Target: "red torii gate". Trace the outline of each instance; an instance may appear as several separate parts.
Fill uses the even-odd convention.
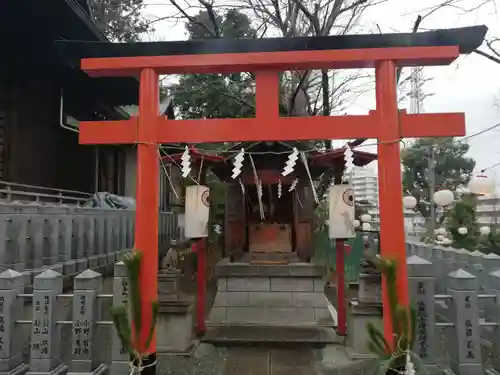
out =
[[[394,258],[398,263],[398,293],[403,304],[408,304],[408,293],[401,181],[400,140],[405,137],[426,137],[463,136],[465,132],[465,119],[463,113],[421,114],[410,115],[398,109],[396,85],[396,67],[407,66],[448,65],[459,56],[459,46],[434,46],[430,47],[408,47],[270,52],[91,58],[82,59],[81,68],[91,76],[140,76],[139,115],[128,120],[85,122],[80,123],[80,144],[137,144],[138,150],[136,227],[135,234],[135,247],[144,254],[140,277],[143,304],[142,345],[146,339],[151,318],[150,303],[157,298],[158,242],[159,144],[178,142],[234,142],[243,141],[378,138],[378,164],[380,211],[380,238],[382,255]],[[366,115],[326,117],[279,117],[279,83],[278,72],[290,70],[362,68],[374,67],[376,74],[376,110]],[[159,115],[159,91],[158,74],[226,73],[254,71],[256,79],[256,118],[192,120],[171,120]],[[384,291],[384,329],[387,342],[392,342],[392,330],[387,296]],[[146,351],[156,354],[156,339]]]

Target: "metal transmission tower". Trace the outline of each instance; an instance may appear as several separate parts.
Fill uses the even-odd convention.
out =
[[[416,67],[412,69],[410,79],[410,83],[411,87],[408,95],[410,99],[409,113],[416,114],[424,112],[423,106],[423,102],[426,96],[423,91],[423,86],[425,81],[423,75],[422,71],[423,67]]]

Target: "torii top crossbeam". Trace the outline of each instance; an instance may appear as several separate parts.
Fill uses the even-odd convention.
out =
[[[461,136],[465,134],[465,121],[462,113],[411,115],[399,111],[396,86],[396,67],[451,64],[461,53],[469,53],[482,44],[487,28],[483,26],[410,34],[385,34],[321,37],[317,38],[213,40],[119,44],[68,42],[58,43],[58,47],[65,56],[75,59],[83,58],[81,68],[91,76],[138,76],[140,80],[139,101],[139,116],[125,121],[84,122],[80,124],[80,144],[113,144],[138,143],[137,199],[135,247],[144,253],[141,269],[140,285],[143,302],[143,330],[140,340],[143,345],[147,338],[151,315],[151,301],[156,299],[158,259],[158,183],[159,163],[158,144],[176,142],[232,142],[243,141],[378,138],[378,158],[381,253],[398,261],[398,294],[403,305],[408,303],[408,292],[402,198],[400,156],[400,140],[405,137]],[[279,72],[287,70],[370,68],[375,68],[376,84],[376,110],[365,116],[303,117],[279,117]],[[256,78],[256,117],[243,119],[169,120],[159,114],[158,74],[191,73],[237,72],[252,71]],[[384,329],[387,342],[392,343],[391,315],[387,298],[384,292]],[[148,351],[155,353],[155,339]]]

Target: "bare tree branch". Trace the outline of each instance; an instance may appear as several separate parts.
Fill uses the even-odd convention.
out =
[[[500,59],[496,57],[478,49],[477,49],[473,51],[473,52],[486,58],[498,64],[500,64]]]
[[[217,38],[217,33],[212,29],[208,27],[205,23],[201,22],[195,17],[188,14],[185,9],[182,8],[176,1],[177,0],[170,0],[170,3],[185,17],[188,21],[201,26],[202,27],[212,35]]]

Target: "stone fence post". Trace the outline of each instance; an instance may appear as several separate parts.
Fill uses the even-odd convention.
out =
[[[96,350],[98,346],[96,340],[96,322],[98,318],[98,307],[97,294],[102,290],[102,275],[90,269],[87,269],[74,278],[73,308],[72,347],[72,361],[70,367],[70,374],[74,375],[81,374],[99,374],[107,372],[107,367],[103,364],[98,364],[96,358]]]
[[[438,293],[442,294],[447,292],[447,285],[448,279],[447,275],[455,269],[453,267],[454,263],[454,259],[455,253],[453,249],[449,248],[444,248],[443,246],[442,251],[442,259],[441,263],[442,267],[440,271],[435,274],[437,278],[436,282],[437,290],[438,288]]]
[[[498,255],[494,253],[490,253],[488,254],[483,256],[482,260],[483,262],[483,270],[485,277],[485,281],[487,282],[489,280],[488,276],[490,273],[500,269],[500,255]],[[485,289],[485,291],[489,289],[487,284],[486,282]]]
[[[432,263],[420,257],[413,255],[407,259],[409,291],[411,304],[416,311],[416,339],[414,345],[414,351],[422,361],[427,369],[432,370],[436,369],[434,360],[437,347],[435,333],[436,329],[435,324],[434,291],[435,289],[434,268]]]
[[[469,272],[469,265],[468,261],[469,255],[470,252],[468,250],[461,248],[462,249],[457,249],[455,252],[455,259],[454,268],[455,270],[460,269],[461,269],[465,270]]]
[[[451,347],[449,347],[451,368],[457,375],[483,375],[484,373],[481,358],[481,349],[479,319],[478,312],[477,279],[475,276],[462,269],[451,272],[448,276],[448,282],[449,292],[452,296],[451,311],[451,321],[455,324],[454,328],[449,330],[452,336],[450,341]]]
[[[22,375],[26,373],[28,369],[27,365],[22,362],[22,347],[21,336],[16,328],[15,323],[16,319],[22,314],[23,302],[17,295],[24,292],[24,278],[21,273],[8,269],[0,274],[0,374],[11,374]]]
[[[128,298],[129,288],[126,268],[124,262],[122,261],[116,263],[114,269],[113,292],[113,306],[119,306],[128,303]],[[118,375],[127,374],[130,372],[129,367],[129,362],[128,353],[122,345],[115,328],[113,326],[112,343],[112,350],[111,375]]]
[[[34,375],[49,375],[62,374],[67,372],[67,366],[61,362],[61,327],[56,325],[58,313],[57,304],[57,296],[62,293],[63,283],[62,275],[52,269],[48,269],[34,278],[33,303],[33,318],[31,338],[31,357],[29,374]]]
[[[488,276],[488,285],[490,286],[491,290],[496,296],[494,306],[492,310],[491,318],[494,318],[496,323],[498,324],[493,335],[491,336],[492,340],[492,366],[495,371],[500,372],[500,270],[492,271]]]

